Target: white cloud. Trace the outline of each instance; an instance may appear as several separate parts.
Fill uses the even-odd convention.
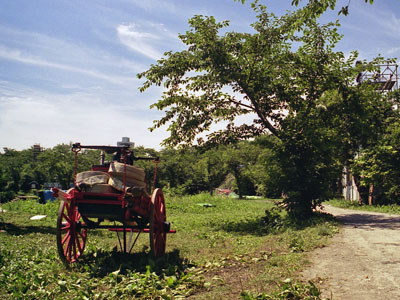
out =
[[[138,144],[159,149],[159,143],[166,137],[163,131],[149,133],[148,128],[152,126],[152,120],[157,118],[157,112],[149,111],[149,105],[159,97],[160,92],[156,90],[140,95],[137,88],[140,84],[134,74],[147,68],[144,64],[131,58],[113,35],[107,45],[113,45],[113,48],[96,48],[84,41],[76,42],[51,37],[43,34],[12,29],[0,25],[0,35],[7,43],[0,44],[0,65],[10,68],[10,74],[4,73],[0,78],[0,148],[7,147],[18,149],[25,149],[36,143],[41,143],[45,147],[52,147],[57,144],[77,141],[88,144],[114,144],[123,136],[128,136]],[[40,76],[37,76],[37,68],[40,68]],[[146,35],[141,38],[151,38],[151,35]]]
[[[44,34],[20,30],[0,25],[0,37],[7,42],[0,46],[0,58],[16,61],[25,64],[34,65],[45,68],[49,68],[78,73],[90,77],[107,81],[113,84],[131,84],[137,73],[142,71],[147,67],[143,63],[126,58],[122,55],[118,55],[118,50],[123,50],[122,47],[111,52],[106,48],[98,48],[91,44],[79,42],[74,42],[64,39],[54,38]],[[119,42],[116,40],[109,42],[119,46]]]
[[[122,24],[117,27],[118,37],[122,43],[129,48],[143,55],[155,60],[161,58],[162,54],[161,52],[157,50],[152,46],[152,42],[159,38],[153,34],[135,31],[135,27],[137,27],[133,24],[126,25]]]
[[[0,58],[11,60],[26,64],[34,65],[38,66],[58,69],[71,72],[80,73],[92,77],[108,81],[114,84],[124,84],[133,79],[125,77],[119,76],[110,76],[94,70],[90,70],[68,65],[58,63],[54,62],[50,62],[38,57],[33,56],[27,53],[24,53],[20,50],[13,49],[9,49],[5,47],[0,47]]]
[[[165,51],[171,50],[171,44],[178,43],[177,33],[176,35],[168,31],[163,24],[149,23],[145,24],[145,30],[143,27],[136,24],[131,23],[129,24],[120,24],[117,28],[117,34],[121,42],[130,49],[154,60],[160,59]],[[169,47],[168,49],[164,47]]]
[[[132,109],[128,112],[117,104],[99,100],[90,95],[79,93],[67,95],[47,94],[32,90],[20,91],[17,96],[12,90],[8,90],[0,96],[0,148],[5,147],[14,148],[19,150],[24,149],[36,143],[48,148],[61,143],[78,142],[85,144],[102,144],[111,145],[116,143],[123,136],[128,136],[138,145],[143,145],[147,147],[158,148],[161,141],[166,137],[165,132],[159,131],[151,134],[148,129],[152,124],[153,117],[146,110],[142,111]]]

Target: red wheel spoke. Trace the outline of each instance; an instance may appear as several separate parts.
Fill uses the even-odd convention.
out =
[[[82,233],[82,232],[77,233],[79,234],[80,237],[81,235],[82,242],[85,243],[86,241],[86,232]]]
[[[71,239],[70,239],[68,247],[67,260],[71,262],[72,254],[72,246]]]
[[[68,251],[68,259],[70,262],[72,258],[73,244],[73,240],[72,236],[69,240]]]
[[[64,223],[66,224],[62,224],[62,226],[61,230],[66,230],[70,228],[70,223]]]
[[[78,247],[79,254],[83,252],[83,251],[80,240],[79,239],[78,235],[76,235],[76,244]]]
[[[70,231],[68,231],[62,241],[61,244],[64,245],[66,241],[70,236]]]
[[[62,217],[66,220],[67,220],[68,223],[71,223],[70,218],[64,213],[63,212]]]
[[[72,261],[76,261],[77,257],[76,240],[76,235],[72,242],[73,250],[73,256],[74,260]]]
[[[67,241],[66,240],[67,244],[67,245],[64,250],[64,254],[67,258],[70,247],[70,236],[69,234]]]
[[[77,209],[75,209],[75,213],[74,216],[76,221],[78,221],[80,219],[80,215]]]

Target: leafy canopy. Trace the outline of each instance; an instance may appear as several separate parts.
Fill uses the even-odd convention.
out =
[[[309,0],[307,4],[311,9],[313,12],[319,15],[326,11],[328,8],[333,10],[335,9],[337,0]],[[349,7],[351,2],[351,0],[349,0],[347,5],[343,6],[338,13],[339,14],[348,15],[349,11]],[[291,5],[293,6],[297,6],[300,4],[301,0],[292,0]],[[364,0],[366,4],[367,3],[373,4],[374,0]],[[243,4],[247,1],[245,0],[235,0],[235,2],[240,2]]]
[[[276,151],[279,168],[282,172],[278,185],[285,195],[285,202],[290,213],[296,217],[309,216],[313,208],[332,195],[344,163],[349,161],[360,147],[368,147],[383,130],[386,121],[393,111],[387,97],[376,92],[367,81],[357,86],[355,79],[360,72],[376,70],[378,65],[384,61],[381,56],[370,62],[362,61],[356,64],[358,52],[352,52],[348,58],[334,49],[341,36],[337,31],[338,21],[322,25],[317,22],[319,15],[328,8],[334,8],[335,1],[321,1],[310,1],[303,7],[280,17],[268,12],[266,7],[255,2],[252,6],[257,15],[257,21],[253,25],[254,33],[230,32],[228,21],[217,22],[214,17],[196,16],[189,20],[190,30],[179,36],[188,49],[178,52],[168,52],[161,60],[137,77],[146,79],[141,89],[143,91],[153,85],[164,85],[165,91],[161,99],[151,107],[164,111],[165,115],[154,123],[152,130],[167,124],[170,135],[163,143],[168,146],[190,145],[196,141],[200,144],[225,144],[267,134],[271,134],[277,137]],[[235,120],[242,115],[251,115],[254,119],[252,123],[239,125]],[[226,129],[210,132],[211,124],[223,121],[228,122]],[[205,134],[207,138],[198,137]]]
[[[361,69],[372,68],[381,58],[370,64],[365,63],[353,67],[358,54],[354,51],[347,60],[342,52],[335,52],[334,47],[341,37],[337,31],[338,23],[319,25],[316,20],[316,15],[308,6],[280,17],[268,12],[265,6],[252,3],[252,7],[257,14],[257,21],[253,25],[254,33],[229,32],[229,21],[217,22],[214,17],[196,16],[189,20],[190,30],[179,36],[188,49],[178,52],[167,52],[164,57],[146,71],[137,75],[141,78],[147,78],[140,90],[143,91],[153,85],[164,85],[165,91],[161,99],[150,107],[164,111],[165,115],[154,123],[153,130],[167,124],[170,135],[164,142],[165,146],[189,145],[196,141],[201,145],[206,141],[202,138],[198,138],[199,134],[207,132],[213,123],[224,121],[228,123],[225,129],[207,134],[207,142],[213,144],[233,142],[269,133],[279,137],[286,121],[300,114],[306,115],[320,103],[321,97],[330,91],[338,91],[341,97],[348,89]],[[254,123],[237,125],[234,120],[241,115],[254,115]]]

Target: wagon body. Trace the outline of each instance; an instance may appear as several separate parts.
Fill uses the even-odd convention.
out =
[[[161,189],[155,189],[150,197],[143,188],[126,186],[126,157],[130,150],[122,147],[98,146],[83,146],[75,143],[72,149],[75,153],[75,167],[77,163],[77,155],[81,148],[113,150],[120,150],[125,158],[123,178],[123,187],[122,191],[113,190],[113,192],[96,192],[86,191],[77,184],[75,174],[75,186],[66,192],[53,187],[53,193],[55,197],[61,198],[57,221],[57,243],[59,255],[62,261],[67,264],[75,262],[83,253],[90,229],[103,228],[116,232],[121,251],[130,253],[141,233],[148,233],[150,238],[150,247],[152,255],[156,257],[164,255],[166,246],[166,233],[176,233],[170,229],[170,225],[166,220],[166,212],[164,196]],[[92,166],[92,171],[108,172],[109,164],[104,164]]]

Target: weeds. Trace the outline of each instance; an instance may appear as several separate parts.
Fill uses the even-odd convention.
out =
[[[280,291],[274,293],[270,295],[267,295],[263,293],[255,295],[250,292],[241,292],[241,299],[246,300],[280,300],[284,299],[297,300],[317,300],[321,299],[320,290],[311,282],[306,284],[297,282],[293,283],[291,279],[286,279]]]
[[[70,268],[65,268],[58,258],[55,237],[55,228],[58,203],[39,204],[29,200],[6,203],[0,207],[8,211],[1,214],[0,231],[0,299],[154,299],[180,299],[194,295],[196,299],[229,299],[251,297],[251,292],[242,293],[243,290],[256,292],[261,285],[266,297],[276,297],[285,290],[275,291],[287,277],[295,278],[305,261],[304,252],[322,245],[336,231],[335,222],[323,215],[316,215],[314,219],[303,224],[290,223],[283,211],[275,210],[272,200],[240,200],[203,194],[198,196],[180,197],[167,197],[167,217],[177,231],[177,235],[169,235],[167,239],[167,254],[163,259],[153,260],[148,253],[148,236],[141,236],[132,254],[124,254],[114,250],[117,243],[115,235],[107,230],[90,230],[85,251],[81,259]],[[304,294],[296,282],[286,288],[293,293]],[[33,221],[30,217],[37,214],[48,215],[45,219]],[[210,207],[197,205],[200,203],[211,203]],[[253,298],[258,299],[287,299],[283,298]]]

